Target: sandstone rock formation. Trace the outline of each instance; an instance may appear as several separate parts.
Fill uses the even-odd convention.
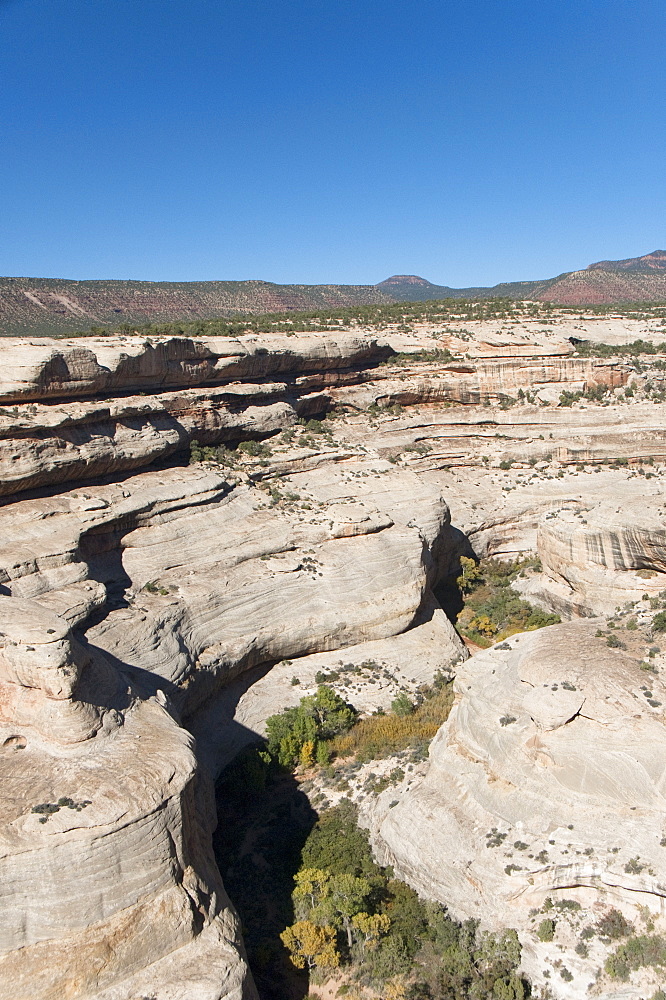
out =
[[[429,765],[423,781],[404,794],[393,809],[387,800],[396,798],[395,788],[383,794],[368,817],[382,861],[390,863],[425,895],[447,904],[457,916],[479,918],[491,928],[518,927],[523,943],[523,965],[536,983],[544,983],[543,968],[551,969],[556,997],[584,997],[596,967],[603,963],[604,948],[596,941],[588,958],[574,953],[575,929],[600,917],[612,906],[621,908],[640,926],[640,906],[647,906],[656,918],[666,914],[664,878],[664,707],[666,688],[662,680],[639,669],[637,661],[621,651],[610,649],[595,634],[596,624],[571,623],[517,636],[471,658],[457,670],[455,708],[431,746]],[[551,914],[562,924],[557,939],[565,948],[563,960],[574,981],[557,985],[552,951],[537,939],[535,917],[548,897],[556,904]],[[577,910],[557,907],[560,899],[574,900],[585,912],[567,923],[566,914]],[[646,996],[645,983],[623,988],[622,997]],[[616,995],[608,982],[602,995]]]
[[[579,860],[581,900],[593,906],[602,887],[623,907],[635,892],[656,899],[662,858],[652,842],[661,795],[656,763],[630,747],[662,736],[661,711],[645,706],[637,664],[594,639],[595,624],[568,623],[545,634],[513,638],[505,649],[477,655],[461,670],[466,651],[432,594],[439,577],[455,572],[461,552],[506,556],[539,549],[543,570],[523,583],[533,598],[571,618],[663,591],[663,462],[666,456],[663,404],[620,395],[633,370],[621,359],[574,358],[566,325],[541,334],[536,326],[516,334],[482,323],[472,334],[424,330],[373,332],[206,340],[122,338],[3,342],[0,426],[0,800],[0,1000],[137,1000],[249,1000],[254,996],[234,915],[211,855],[211,776],[278,711],[315,688],[317,672],[376,663],[386,683],[344,677],[337,686],[360,710],[369,711],[458,664],[459,706],[435,745],[429,775],[408,797],[424,831],[434,814],[460,826],[460,850],[449,883],[440,835],[432,835],[425,855],[407,835],[406,806],[373,817],[383,842],[414,885],[453,904],[464,891],[476,893],[473,911],[490,925],[508,913],[524,923],[525,901],[569,880],[564,839],[555,836],[558,863],[511,874],[485,844],[486,821],[504,833],[522,823],[534,841],[562,825],[573,805],[590,797],[589,847],[601,858],[613,808],[629,815],[617,854],[606,867]],[[546,406],[537,394],[599,384],[609,386],[608,405]],[[641,817],[640,849],[647,862],[635,884],[622,876],[635,810]],[[187,466],[191,442],[230,449]],[[600,766],[582,769],[593,731],[599,734]],[[428,360],[434,337],[459,360]],[[479,890],[464,880],[467,860],[485,879]],[[601,651],[610,672],[611,702],[597,665]],[[502,727],[493,714],[498,705],[518,720]],[[264,441],[265,449],[232,449],[245,441]],[[301,422],[331,412],[323,427]],[[536,706],[524,700],[548,683]],[[626,460],[626,466],[601,469],[608,459]],[[638,799],[624,804],[622,787]]]
[[[453,553],[447,507],[408,471],[357,457],[298,478],[302,499],[271,507],[268,492],[244,482],[232,487],[221,474],[194,467],[141,474],[115,484],[10,503],[0,510],[3,536],[12,540],[2,551],[2,727],[5,809],[0,885],[3,897],[2,976],[9,998],[99,997],[132,1000],[139,989],[163,999],[252,997],[235,922],[210,853],[212,824],[209,770],[196,763],[192,740],[177,720],[211,707],[211,696],[242,671],[257,664],[348,646],[357,657],[365,639],[371,653],[415,621],[440,565]],[[407,653],[439,642],[423,672],[429,676],[463,654],[461,643],[430,598],[430,617],[405,644]],[[229,742],[203,728],[201,757],[211,769],[218,767]],[[362,478],[352,500],[349,483]],[[388,471],[394,472],[390,488],[383,482]]]
[[[0,893],[3,899],[0,941],[0,996],[10,998],[91,997],[122,981],[112,996],[135,996],[126,980],[138,973],[145,984],[160,986],[160,961],[179,954],[177,964],[190,969],[190,980],[172,982],[169,996],[205,1000],[253,996],[236,924],[212,857],[210,840],[213,822],[210,791],[197,771],[192,739],[163,707],[164,698],[138,699],[131,681],[98,651],[72,637],[68,623],[35,601],[0,597],[0,760],[3,825],[0,834]],[[195,969],[204,955],[211,967],[203,976]]]

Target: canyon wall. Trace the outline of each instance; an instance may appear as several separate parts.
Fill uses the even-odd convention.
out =
[[[461,847],[484,860],[471,881],[420,818],[418,842],[410,843],[403,806],[374,820],[378,842],[420,890],[449,902],[478,884],[473,912],[492,925],[505,907],[521,922],[529,875],[509,877],[483,845],[475,811],[500,831],[508,794],[518,825],[536,802],[534,839],[556,821],[558,830],[582,795],[592,797],[598,842],[619,791],[608,785],[612,754],[605,748],[590,792],[579,772],[592,727],[607,725],[620,746],[658,738],[663,723],[659,711],[627,724],[637,667],[614,655],[613,706],[604,708],[589,625],[562,624],[547,678],[540,638],[471,658],[432,593],[441,578],[456,572],[461,554],[510,556],[539,548],[543,570],[524,583],[535,599],[570,616],[605,613],[609,604],[664,589],[661,462],[666,456],[663,404],[619,397],[632,372],[622,360],[575,358],[571,345],[477,338],[454,362],[429,359],[434,334],[377,336],[358,332],[300,337],[4,341],[0,381],[0,758],[4,822],[0,835],[0,999],[5,1000],[136,1000],[251,1000],[254,994],[235,915],[212,857],[212,780],[237,749],[262,732],[267,716],[298,700],[291,677],[308,682],[340,656],[354,664],[375,658],[409,688],[458,668],[458,708],[433,746],[431,772],[413,798],[416,816],[432,808],[447,829],[459,822]],[[596,707],[561,722],[570,695],[545,693],[532,712],[520,699],[552,680],[566,680]],[[609,387],[608,403],[559,407],[546,396],[597,385]],[[645,836],[651,838],[661,793],[652,771],[639,787]],[[345,694],[363,711],[390,705],[391,686],[382,691],[351,690]],[[646,875],[635,884],[619,879],[612,892],[660,895]],[[520,722],[497,725],[487,700],[496,687],[496,703]],[[560,665],[573,643],[583,657],[572,680]],[[600,867],[581,886],[610,885],[614,866]],[[636,769],[625,761],[621,784],[636,788]],[[645,841],[646,862],[658,872],[659,854]],[[523,798],[507,791],[520,768]],[[556,885],[549,870],[538,886]]]

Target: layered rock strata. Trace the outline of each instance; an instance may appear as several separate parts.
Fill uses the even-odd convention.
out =
[[[0,997],[50,999],[92,996],[140,971],[147,982],[159,980],[154,964],[179,951],[185,966],[202,933],[217,946],[208,955],[219,974],[214,992],[192,977],[188,991],[174,983],[170,996],[212,1000],[254,996],[242,954],[238,925],[212,859],[211,836],[214,819],[210,791],[198,773],[192,739],[165,709],[166,697],[139,699],[130,679],[96,650],[72,635],[68,623],[34,601],[0,597],[0,762],[3,824],[0,833],[0,893],[3,899],[0,944]]]
[[[211,857],[210,776],[263,727],[267,717],[314,689],[318,671],[374,663],[386,681],[377,692],[350,673],[340,690],[362,711],[388,704],[398,689],[413,690],[467,655],[431,592],[439,577],[454,572],[469,537],[478,554],[516,555],[539,545],[544,572],[527,581],[537,598],[573,615],[606,608],[610,598],[662,589],[660,466],[649,483],[630,467],[594,475],[573,463],[666,458],[661,404],[590,406],[584,411],[527,403],[508,408],[452,405],[505,400],[521,387],[533,392],[627,382],[626,364],[571,357],[571,346],[544,336],[544,346],[490,333],[448,345],[469,357],[450,363],[381,364],[393,351],[432,349],[431,332],[377,338],[360,331],[338,336],[218,338],[214,341],[117,339],[7,344],[0,391],[0,483],[5,499],[0,509],[0,764],[6,821],[0,834],[1,951],[0,998],[103,1000],[249,1000],[253,996],[235,920]],[[267,452],[223,455],[230,465],[184,465],[192,439],[207,445],[268,438]],[[625,691],[608,726],[621,741],[633,739]],[[333,410],[327,434],[298,426],[297,419]],[[517,697],[524,688],[506,666],[496,698]],[[488,723],[493,752],[515,729]],[[506,746],[497,789],[506,787],[515,748]],[[589,634],[563,633],[559,645],[585,649]],[[490,873],[490,907],[503,898],[500,873]],[[628,504],[613,517],[607,505],[619,490]],[[426,881],[416,862],[403,868],[419,887]],[[381,409],[401,399],[414,408],[402,413]],[[647,737],[656,739],[661,722],[650,714]],[[463,719],[467,697],[463,671],[458,680]],[[647,515],[640,503],[641,490],[654,497]]]
[[[388,638],[416,626],[414,639],[403,641],[405,654],[430,646],[426,680],[465,653],[433,599],[429,586],[457,552],[446,505],[411,473],[376,459],[338,454],[337,461],[299,474],[299,495],[276,503],[266,489],[198,467],[140,474],[117,483],[6,504],[0,511],[5,546],[0,556],[2,653],[0,731],[4,826],[0,864],[2,911],[0,998],[50,1000],[64,996],[134,1000],[137,989],[160,1000],[236,1000],[253,997],[235,919],[211,856],[212,811],[209,778],[230,750],[214,699],[235,678],[253,666],[349,646],[357,658],[365,643],[375,653]],[[179,720],[184,716],[201,736],[200,756]]]

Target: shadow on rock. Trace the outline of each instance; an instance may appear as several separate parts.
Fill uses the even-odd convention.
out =
[[[261,1000],[301,1000],[310,992],[307,973],[294,969],[279,934],[295,920],[291,896],[294,885],[293,878],[300,866],[302,848],[317,819],[317,815],[292,774],[275,771],[264,764],[254,747],[242,752],[222,774],[216,785],[218,825],[214,838],[215,855],[228,893],[239,915],[249,962]]]

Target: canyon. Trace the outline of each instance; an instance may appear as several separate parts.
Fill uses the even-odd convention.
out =
[[[646,967],[621,984],[602,972],[612,945],[597,939],[584,955],[575,948],[582,925],[617,908],[636,928],[665,928],[664,723],[666,652],[660,650],[654,621],[666,592],[666,367],[662,355],[627,356],[622,345],[663,341],[662,318],[554,312],[544,315],[389,326],[380,330],[360,323],[338,331],[198,336],[4,337],[0,343],[0,772],[0,1000],[255,1000],[238,917],[213,857],[214,781],[239,750],[264,733],[266,719],[316,690],[318,673],[341,664],[381,663],[387,676],[337,683],[340,694],[367,715],[442,675],[455,676],[453,710],[416,770],[379,794],[351,790],[378,857],[423,895],[490,929],[514,927],[521,939],[523,969],[542,996],[639,999],[657,991],[660,972]],[[562,623],[508,637],[482,650],[463,640],[442,607],[440,586],[460,571],[460,557],[511,560],[529,555],[535,560],[513,585],[530,603],[561,615]],[[550,900],[559,915],[554,942],[541,941],[534,931]]]

